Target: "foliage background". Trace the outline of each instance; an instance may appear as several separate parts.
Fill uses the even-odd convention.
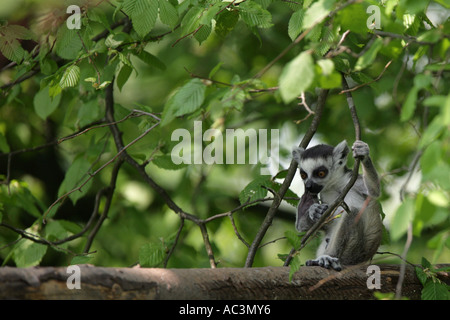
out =
[[[344,139],[353,144],[354,130],[341,84],[340,72],[345,73],[352,87],[362,85],[352,92],[363,130],[362,137],[371,146],[371,153],[382,178],[383,192],[381,199],[386,216],[384,221],[389,233],[380,250],[402,254],[409,229],[413,239],[406,258],[413,263],[420,263],[422,256],[433,263],[450,262],[449,162],[450,88],[449,69],[449,5],[444,1],[287,1],[265,0],[230,1],[200,0],[173,1],[139,0],[77,2],[83,8],[82,27],[78,33],[65,28],[67,6],[78,1],[3,1],[0,11],[1,26],[0,121],[0,260],[4,266],[63,265],[86,262],[101,266],[129,266],[139,262],[144,266],[191,267],[210,267],[201,228],[190,219],[182,220],[154,188],[127,162],[118,171],[114,192],[109,195],[107,189],[114,171],[112,163],[99,171],[82,189],[63,199],[59,198],[117,155],[114,135],[108,126],[98,127],[58,143],[58,139],[107,122],[105,96],[113,77],[114,114],[125,144],[134,140],[156,123],[149,114],[126,118],[135,109],[156,115],[163,121],[126,151],[136,162],[146,164],[145,171],[182,210],[202,220],[242,205],[243,193],[252,190],[263,197],[273,195],[260,185],[259,165],[190,165],[176,168],[167,158],[174,144],[169,135],[177,128],[193,129],[193,120],[203,120],[203,128],[249,128],[280,129],[282,166],[289,167],[291,149],[299,143],[312,118],[297,96],[304,92],[306,104],[314,110],[319,87],[330,89],[323,116],[313,143],[336,144]],[[272,242],[258,250],[253,266],[282,265],[279,255],[287,254],[295,241],[294,217],[295,207],[284,200],[262,243]],[[244,265],[248,249],[236,235],[231,220],[225,217],[206,223],[212,253],[219,267],[239,267]],[[252,242],[267,212],[270,200],[233,213],[236,228],[248,243]],[[96,235],[90,229],[80,237],[59,245],[56,241],[81,232],[97,205],[99,210],[92,216],[97,222],[104,208],[110,208]],[[366,27],[368,5],[381,7],[381,30],[371,31]],[[301,181],[296,177],[287,196],[302,195]],[[314,242],[301,252],[301,263],[314,256]],[[382,255],[376,261],[399,262],[397,257]],[[81,255],[91,234],[93,239],[88,255]]]

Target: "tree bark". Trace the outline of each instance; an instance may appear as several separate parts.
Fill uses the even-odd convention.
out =
[[[110,268],[79,265],[80,289],[69,289],[68,285],[76,283],[73,279],[75,273],[64,267],[40,267],[24,268],[4,267],[0,268],[0,299],[143,299],[162,300],[171,299],[194,300],[198,299],[207,300],[215,299],[226,300],[248,299],[252,300],[293,299],[374,299],[374,291],[394,292],[399,275],[399,265],[380,265],[380,289],[369,290],[367,284],[372,273],[367,274],[367,266],[350,267],[339,272],[318,267],[302,267],[289,282],[289,267],[239,268],[197,269],[122,268]],[[415,274],[414,267],[407,265],[403,284],[402,295],[412,299],[420,299],[422,286]],[[441,279],[450,285],[449,273],[444,273]]]

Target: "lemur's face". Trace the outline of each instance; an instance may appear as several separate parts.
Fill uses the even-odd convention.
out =
[[[300,175],[305,185],[305,190],[306,190],[313,194],[318,194],[324,188],[328,181],[330,177],[330,172],[332,168],[332,157],[327,157],[325,158],[307,158],[303,159],[299,165]]]
[[[305,190],[313,194],[317,194],[321,192],[331,180],[335,179],[337,174],[340,172],[339,168],[345,166],[348,152],[347,143],[344,141],[335,147],[327,145],[318,145],[305,150],[301,148],[294,150],[293,153],[294,158],[298,163],[300,174],[305,186]]]

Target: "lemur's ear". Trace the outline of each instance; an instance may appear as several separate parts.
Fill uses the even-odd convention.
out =
[[[305,150],[304,148],[298,147],[296,148],[294,148],[292,152],[293,159],[299,164],[301,160],[301,157],[303,153]]]
[[[345,165],[347,161],[347,156],[349,152],[349,148],[346,140],[344,140],[341,142],[334,148],[333,153],[333,163],[338,165],[339,166]]]

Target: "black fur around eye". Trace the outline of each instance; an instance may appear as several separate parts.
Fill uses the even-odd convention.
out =
[[[324,178],[326,177],[328,173],[328,168],[327,170],[324,166],[320,167],[315,170],[314,169],[313,175],[316,177],[320,178]]]
[[[309,176],[305,173],[307,172],[301,171],[300,170],[300,175],[303,180],[304,180]]]

